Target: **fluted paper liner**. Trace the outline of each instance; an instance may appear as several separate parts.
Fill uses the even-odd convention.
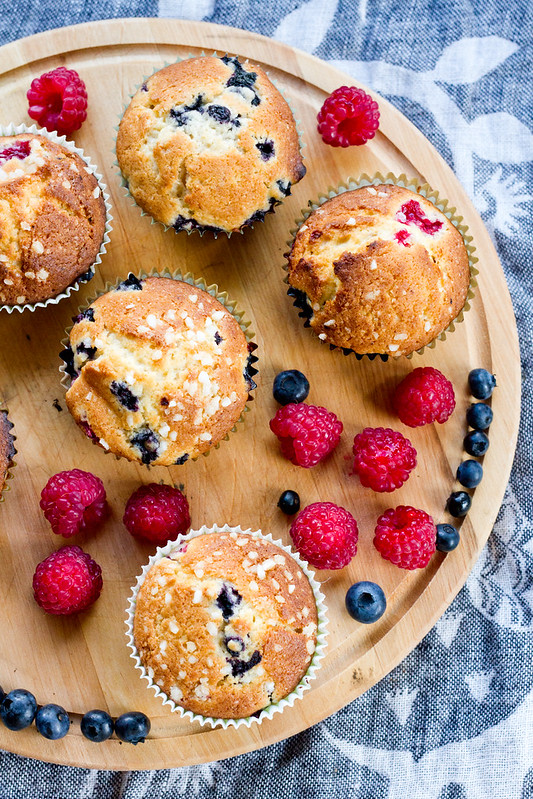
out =
[[[10,314],[14,311],[22,312],[28,310],[32,312],[37,308],[41,308],[52,304],[56,304],[79,289],[93,278],[96,272],[96,268],[101,262],[102,256],[106,251],[106,246],[110,240],[111,224],[112,220],[110,198],[102,176],[83,150],[70,141],[63,135],[40,128],[35,125],[28,126],[21,124],[16,126],[12,123],[7,126],[0,126],[0,136],[12,136],[27,133],[42,136],[56,143],[77,154],[85,163],[98,182],[106,208],[106,218],[103,238],[97,255],[92,265],[84,274],[90,275],[81,281],[80,276],[61,292],[55,296],[38,302],[19,305],[0,305],[0,311],[5,311]]]
[[[455,331],[455,326],[463,321],[464,315],[470,308],[470,302],[474,296],[474,289],[478,286],[475,277],[479,272],[475,265],[479,260],[474,254],[473,238],[468,232],[468,228],[463,222],[463,217],[458,215],[455,207],[450,207],[448,200],[440,197],[439,193],[427,184],[408,177],[404,174],[397,176],[391,173],[384,175],[379,172],[372,176],[365,173],[358,179],[350,178],[336,188],[329,188],[325,194],[321,194],[316,201],[309,200],[308,209],[301,209],[301,216],[295,220],[295,227],[290,230],[291,239],[287,243],[289,249],[288,257],[298,231],[307,218],[326,201],[340,194],[370,185],[391,184],[403,187],[423,196],[435,205],[452,223],[460,233],[467,251],[470,273],[470,280],[465,302],[459,313],[440,334],[423,347],[402,357],[412,358],[414,352],[422,354],[426,348],[434,348],[438,340],[445,340],[448,333]],[[341,348],[326,341],[322,342],[332,349],[341,349],[344,355],[354,354],[359,360],[366,357],[372,360],[377,357],[384,361],[396,356],[377,353],[359,354],[349,348]],[[286,273],[284,281],[289,287],[287,294],[294,300],[293,305],[300,309],[299,316],[305,318],[304,310],[298,300],[294,298],[294,291],[288,282],[288,263],[283,266]],[[307,318],[303,326],[311,327]]]
[[[115,138],[115,159],[114,164],[118,169],[121,185],[132,204],[138,207],[142,216],[149,216],[153,225],[161,225],[165,231],[172,229],[176,234],[186,231],[188,235],[196,233],[202,236],[207,232],[211,232],[215,239],[220,235],[226,235],[228,239],[234,234],[244,234],[245,229],[254,229],[254,224],[257,220],[244,222],[239,229],[234,231],[210,230],[206,227],[202,229],[192,227],[191,229],[183,228],[179,231],[155,218],[138,204],[130,192],[128,182],[124,177],[116,158],[116,135]],[[217,51],[209,52],[202,50],[199,55],[189,54],[184,58],[178,57],[175,62],[166,61],[160,66],[154,69],[149,75],[145,75],[141,83],[136,86],[133,92],[129,96],[129,101],[123,104],[122,111],[119,122],[115,127],[117,134],[120,122],[133,97],[144,83],[157,72],[173,63],[177,63],[193,58],[209,56],[220,57]],[[291,103],[279,86],[277,82],[269,76],[267,70],[264,70],[267,75],[289,107],[297,130],[300,152],[306,147],[303,139],[301,122],[295,115],[294,109]],[[277,200],[273,206],[263,212],[265,216],[275,212],[276,207],[282,204],[284,200]],[[224,55],[240,59],[244,57],[235,54],[230,54],[226,52]],[[263,217],[261,223],[265,222]]]
[[[190,272],[182,273],[178,270],[171,273],[167,268],[161,271],[153,269],[148,274],[142,270],[134,275],[140,280],[150,277],[164,277],[185,282],[208,293],[222,304],[237,321],[246,338],[247,343],[257,346],[254,341],[255,334],[251,327],[251,322],[246,320],[244,312],[240,310],[235,302],[229,298],[227,292],[221,292],[217,284],[208,285],[204,279],[196,277]],[[236,423],[220,441],[202,454],[206,458],[213,449],[218,449],[223,441],[228,441],[230,434],[238,431],[238,425],[244,421],[244,415],[250,410],[248,403],[254,400],[253,396],[249,393],[246,405]],[[99,297],[115,289],[122,278],[116,283],[107,282],[104,288],[89,299],[77,309],[79,314],[86,309]],[[67,365],[65,361],[59,368],[61,385],[67,392],[73,380],[66,370]],[[249,367],[248,372],[252,378],[259,372],[256,366],[259,358],[253,354],[255,349],[250,351]],[[74,325],[70,325],[65,331],[67,337],[61,340],[62,350],[66,349],[70,344],[70,331]],[[104,454],[114,454],[117,460],[124,457],[102,447],[97,439],[91,439],[92,443],[100,447]],[[152,466],[162,466],[162,464],[145,464],[149,470]],[[199,455],[190,458],[187,462],[198,460]],[[171,464],[169,468],[180,464]],[[140,463],[140,461],[128,461],[135,463]]]
[[[6,498],[5,495],[7,491],[9,491],[10,486],[8,481],[12,480],[14,475],[12,470],[16,467],[16,462],[13,457],[8,465],[3,485],[0,485],[0,503],[4,502]],[[16,438],[13,432],[13,424],[9,418],[9,410],[0,396],[0,413],[6,413],[8,422],[11,427],[10,431],[14,448],[14,457],[17,453],[14,443]]]
[[[168,543],[163,547],[158,547],[155,553],[144,567],[132,589],[132,594],[129,599],[126,622],[128,643],[135,666],[141,673],[141,678],[147,681],[148,685],[170,710],[191,721],[197,721],[203,726],[215,727],[220,726],[224,728],[244,726],[250,728],[253,723],[260,723],[265,719],[271,719],[275,713],[281,712],[287,707],[291,707],[310,687],[309,682],[315,678],[326,648],[327,626],[327,611],[320,585],[306,562],[295,552],[278,540],[274,540],[271,535],[249,529],[244,530],[239,526],[233,527],[226,525],[208,527],[204,525],[198,530],[192,530],[188,534]],[[184,542],[198,536],[211,533],[233,533],[263,538],[276,545],[297,562],[304,572],[310,584],[315,598],[318,616],[316,646],[307,671],[293,691],[277,702],[268,706],[255,715],[244,718],[218,718],[200,715],[185,709],[175,702],[154,683],[141,661],[134,643],[133,624],[138,592],[148,571],[156,562],[169,555]]]

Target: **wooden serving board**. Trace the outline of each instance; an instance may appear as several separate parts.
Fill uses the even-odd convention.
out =
[[[0,388],[8,404],[17,439],[17,464],[5,502],[0,507],[0,616],[1,620],[0,681],[6,691],[19,686],[33,691],[39,703],[58,702],[75,718],[69,734],[58,742],[47,742],[32,728],[15,734],[0,725],[0,748],[59,763],[114,769],[164,768],[221,759],[273,743],[313,725],[360,695],[393,668],[417,643],[442,614],[464,582],[492,528],[510,472],[519,420],[520,366],[514,315],[502,270],[486,230],[456,177],[430,144],[399,112],[379,97],[381,124],[376,138],[365,146],[342,150],[325,146],[316,132],[316,113],[328,92],[354,80],[313,57],[247,31],[175,20],[130,19],[98,22],[41,34],[0,48],[1,124],[29,122],[25,94],[33,77],[62,64],[79,70],[89,89],[89,116],[75,140],[101,168],[110,192],[114,219],[111,241],[96,278],[77,295],[34,313],[0,314]],[[313,688],[291,709],[249,729],[206,729],[182,719],[161,705],[135,670],[126,645],[124,619],[130,588],[152,550],[130,538],[121,521],[125,501],[141,482],[159,481],[183,483],[192,508],[193,525],[224,523],[262,529],[289,544],[289,521],[275,506],[282,490],[298,490],[304,505],[324,499],[345,505],[356,516],[360,531],[359,554],[344,571],[320,573],[329,608],[330,628],[328,652]],[[147,469],[107,455],[84,438],[66,410],[58,373],[60,340],[82,300],[127,271],[153,268],[188,269],[223,288],[244,308],[256,331],[260,371],[256,398],[240,429],[207,457],[180,467]],[[479,259],[479,285],[472,309],[454,333],[422,356],[383,363],[332,352],[303,327],[285,291],[282,268],[289,230],[307,201],[349,177],[379,171],[406,174],[428,182],[461,211],[474,237]],[[114,130],[127,97],[146,74],[178,57],[204,50],[243,55],[263,64],[290,100],[303,129],[307,176],[265,223],[232,238],[177,234],[152,224],[124,194],[114,162]],[[377,516],[388,507],[406,503],[425,509],[439,522],[447,518],[443,508],[463,453],[468,370],[479,365],[498,374],[485,475],[462,527],[461,547],[447,556],[437,553],[424,571],[408,573],[383,560],[371,545]],[[54,472],[75,467],[91,471],[103,478],[113,513],[97,534],[73,538],[103,566],[104,591],[92,609],[76,618],[47,617],[33,601],[31,582],[36,563],[67,542],[53,535],[38,506],[40,490]],[[284,368],[299,368],[311,381],[310,403],[326,405],[344,421],[345,431],[335,454],[319,467],[306,471],[285,461],[267,423],[277,410],[271,391],[273,376]],[[365,426],[391,426],[405,430],[419,453],[419,465],[403,488],[391,495],[376,495],[350,475],[352,437]],[[394,385],[415,366],[436,365],[454,382],[458,407],[448,423],[409,431],[391,414],[390,397]],[[133,708],[147,713],[153,725],[149,739],[137,748],[114,739],[97,745],[82,738],[78,715],[92,708],[106,709],[114,716]],[[354,622],[344,610],[344,593],[353,582],[369,578],[383,585],[389,609],[379,622],[368,627]]]

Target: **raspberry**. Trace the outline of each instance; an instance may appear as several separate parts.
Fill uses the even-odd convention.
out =
[[[87,115],[87,94],[85,84],[75,70],[71,70],[64,67],[59,67],[33,80],[27,94],[27,98],[29,102],[29,116],[49,131],[55,131],[61,135],[68,135],[80,128]]]
[[[102,587],[101,567],[86,553],[79,546],[64,546],[50,555],[37,566],[33,579],[33,589],[35,599],[39,606],[48,613],[55,615],[68,615],[84,610],[96,601],[100,594]]]
[[[191,523],[188,501],[179,489],[166,485],[151,483],[140,487],[131,496],[126,505],[123,521],[130,534],[137,538],[146,540],[154,544],[162,546],[168,541],[186,533]]]
[[[290,535],[297,549],[310,564],[320,569],[340,569],[347,565],[357,552],[358,530],[356,521],[346,509],[329,502],[318,502],[308,506],[296,517],[290,529]]]
[[[384,559],[387,559],[401,568],[411,570],[425,567],[428,563],[436,548],[436,528],[432,518],[424,511],[408,506],[399,506],[394,509],[388,509],[379,517],[375,530],[374,545]]]
[[[41,493],[40,506],[54,533],[68,538],[79,532],[93,529],[105,516],[107,512],[106,494],[102,481],[93,474],[77,469],[60,472],[50,478]]]
[[[354,463],[354,472],[358,474],[362,485],[371,488],[377,492],[391,492],[400,487],[408,478],[411,471],[416,465],[416,450],[412,447],[411,442],[400,433],[388,428],[365,428],[362,433],[355,436],[353,445]]]
[[[401,421],[408,426],[415,427],[427,424],[436,421],[441,424],[447,421],[455,407],[455,397],[452,384],[441,372],[432,367],[417,367],[397,386],[393,399],[393,407]]]
[[[310,405],[303,403],[285,405],[278,410],[275,416],[270,422],[270,428],[280,440],[282,453],[287,458],[294,464],[307,468],[314,466],[329,454],[338,444],[343,428],[342,423],[335,414],[322,407]]]
[[[354,87],[342,86],[334,91],[325,101],[317,116],[318,124],[318,131],[325,143],[335,146],[347,147],[351,145],[360,145],[373,138],[379,125],[379,110],[378,103],[362,90]]]

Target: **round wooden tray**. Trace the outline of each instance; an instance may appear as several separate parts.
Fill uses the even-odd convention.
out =
[[[520,375],[517,336],[511,303],[500,264],[484,226],[453,173],[429,143],[399,112],[379,97],[382,124],[376,138],[364,147],[341,150],[325,146],[316,132],[316,113],[327,93],[352,79],[313,57],[245,31],[175,20],[128,19],[93,23],[41,34],[0,48],[1,124],[28,122],[25,94],[32,78],[62,63],[79,71],[87,84],[90,101],[88,118],[75,140],[102,170],[113,202],[114,230],[98,276],[79,294],[34,313],[0,314],[0,386],[15,426],[18,453],[14,476],[0,510],[0,568],[2,636],[0,680],[6,690],[21,686],[34,692],[39,703],[58,702],[74,716],[71,732],[61,741],[47,742],[32,728],[15,734],[0,725],[0,748],[59,763],[114,769],[162,768],[221,759],[273,743],[315,724],[361,694],[393,668],[429,630],[462,586],[493,526],[510,471],[519,420]],[[192,508],[193,526],[223,522],[264,530],[289,543],[288,520],[275,506],[282,489],[298,490],[304,504],[326,499],[346,506],[359,521],[359,554],[345,570],[320,574],[329,607],[330,631],[327,657],[311,690],[294,707],[251,729],[208,730],[192,724],[162,706],[136,672],[126,647],[124,619],[130,588],[151,550],[130,538],[121,521],[124,503],[140,482],[159,481],[183,483]],[[226,290],[248,314],[257,333],[260,374],[256,399],[240,430],[207,457],[181,467],[148,469],[109,457],[83,437],[66,410],[58,373],[60,341],[80,303],[109,281],[138,268],[185,268]],[[372,362],[328,350],[303,325],[285,292],[282,268],[289,228],[309,199],[350,176],[379,171],[401,173],[427,181],[460,210],[474,237],[480,262],[479,287],[470,313],[447,340],[411,360]],[[124,194],[114,162],[114,130],[125,101],[142,78],[168,61],[204,50],[243,55],[264,64],[289,99],[302,125],[308,174],[282,206],[262,224],[233,238],[177,234],[152,224]],[[446,557],[438,552],[424,571],[408,573],[381,559],[371,544],[376,517],[387,507],[405,503],[424,508],[439,522],[446,518],[443,508],[463,453],[468,370],[481,365],[497,373],[499,387],[493,397],[494,418],[483,483],[476,489],[471,511],[463,523],[461,547]],[[90,611],[73,618],[47,617],[32,600],[31,579],[37,563],[65,542],[52,534],[38,507],[39,493],[50,474],[74,467],[90,470],[105,480],[112,515],[97,535],[74,539],[103,566],[103,595]],[[449,423],[407,431],[419,454],[419,465],[406,485],[393,495],[376,495],[349,474],[352,437],[366,425],[399,427],[389,408],[392,387],[413,368],[422,364],[438,366],[454,382],[458,406]],[[273,376],[283,368],[304,370],[311,382],[309,401],[333,409],[344,422],[345,432],[336,453],[324,464],[306,471],[284,461],[267,423],[277,409],[271,394]],[[153,723],[149,739],[137,748],[114,739],[97,745],[82,738],[78,715],[97,706],[115,715],[134,708],[146,712]],[[344,610],[344,591],[359,579],[373,579],[382,585],[388,598],[388,610],[379,622],[369,627],[354,622]]]

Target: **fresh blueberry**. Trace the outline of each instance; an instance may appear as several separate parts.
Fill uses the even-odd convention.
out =
[[[95,709],[87,712],[82,718],[81,723],[81,731],[85,738],[94,742],[101,742],[106,740],[112,735],[114,728],[113,720],[107,712]]]
[[[229,619],[234,613],[234,608],[240,604],[242,597],[238,591],[231,585],[225,582],[216,600],[217,605],[222,612],[222,615],[225,620]]]
[[[144,742],[146,737],[150,731],[151,725],[149,718],[143,713],[135,711],[131,711],[123,714],[116,719],[115,724],[115,732],[118,738],[122,741],[136,745],[140,742]]]
[[[118,291],[125,291],[132,290],[141,291],[143,286],[142,283],[133,273],[129,273],[127,278],[123,282],[119,283],[116,289]]]
[[[0,717],[7,728],[13,730],[21,730],[31,725],[37,711],[37,703],[33,694],[24,689],[14,689],[5,695],[0,705]]]
[[[273,386],[273,394],[274,398],[279,404],[284,405],[303,402],[308,396],[310,386],[308,381],[304,374],[297,370],[285,370],[276,375]]]
[[[487,405],[483,403],[474,403],[468,409],[466,415],[468,425],[477,430],[484,430],[489,427],[493,419],[493,413],[491,408]]]
[[[261,662],[262,658],[261,654],[256,649],[253,653],[248,661],[245,661],[239,658],[234,657],[230,658],[228,662],[230,663],[232,670],[232,676],[236,677],[242,675]]]
[[[278,502],[278,506],[282,512],[288,515],[295,515],[300,509],[300,498],[297,492],[290,490],[285,490],[280,496]]]
[[[473,456],[478,457],[485,455],[489,447],[489,439],[487,435],[481,431],[477,430],[473,430],[466,435],[463,442],[464,448],[467,453]]]
[[[468,493],[461,491],[455,491],[457,492],[452,492],[447,501],[446,507],[449,513],[454,517],[459,518],[465,516],[468,512],[471,506],[471,498]]]
[[[468,376],[468,381],[471,393],[476,399],[484,400],[489,398],[491,396],[496,385],[496,380],[495,376],[486,370],[481,368],[478,368],[471,371]]]
[[[133,412],[139,411],[139,406],[138,399],[124,382],[120,381],[111,381],[110,388],[111,392],[125,408]]]
[[[465,460],[459,466],[456,475],[458,481],[466,488],[475,488],[481,481],[483,477],[483,468],[476,460]]]
[[[351,617],[360,622],[366,624],[371,624],[378,620],[384,614],[386,607],[386,600],[384,592],[379,585],[369,581],[362,581],[352,585],[348,590],[345,599],[346,608]]]
[[[44,737],[50,740],[57,740],[64,737],[68,733],[70,726],[70,720],[68,714],[61,706],[52,703],[43,706],[39,708],[35,716],[35,724],[38,732]]]
[[[460,541],[459,533],[453,525],[447,524],[438,524],[436,528],[437,532],[436,537],[436,547],[438,551],[445,552],[453,551],[458,545]]]

